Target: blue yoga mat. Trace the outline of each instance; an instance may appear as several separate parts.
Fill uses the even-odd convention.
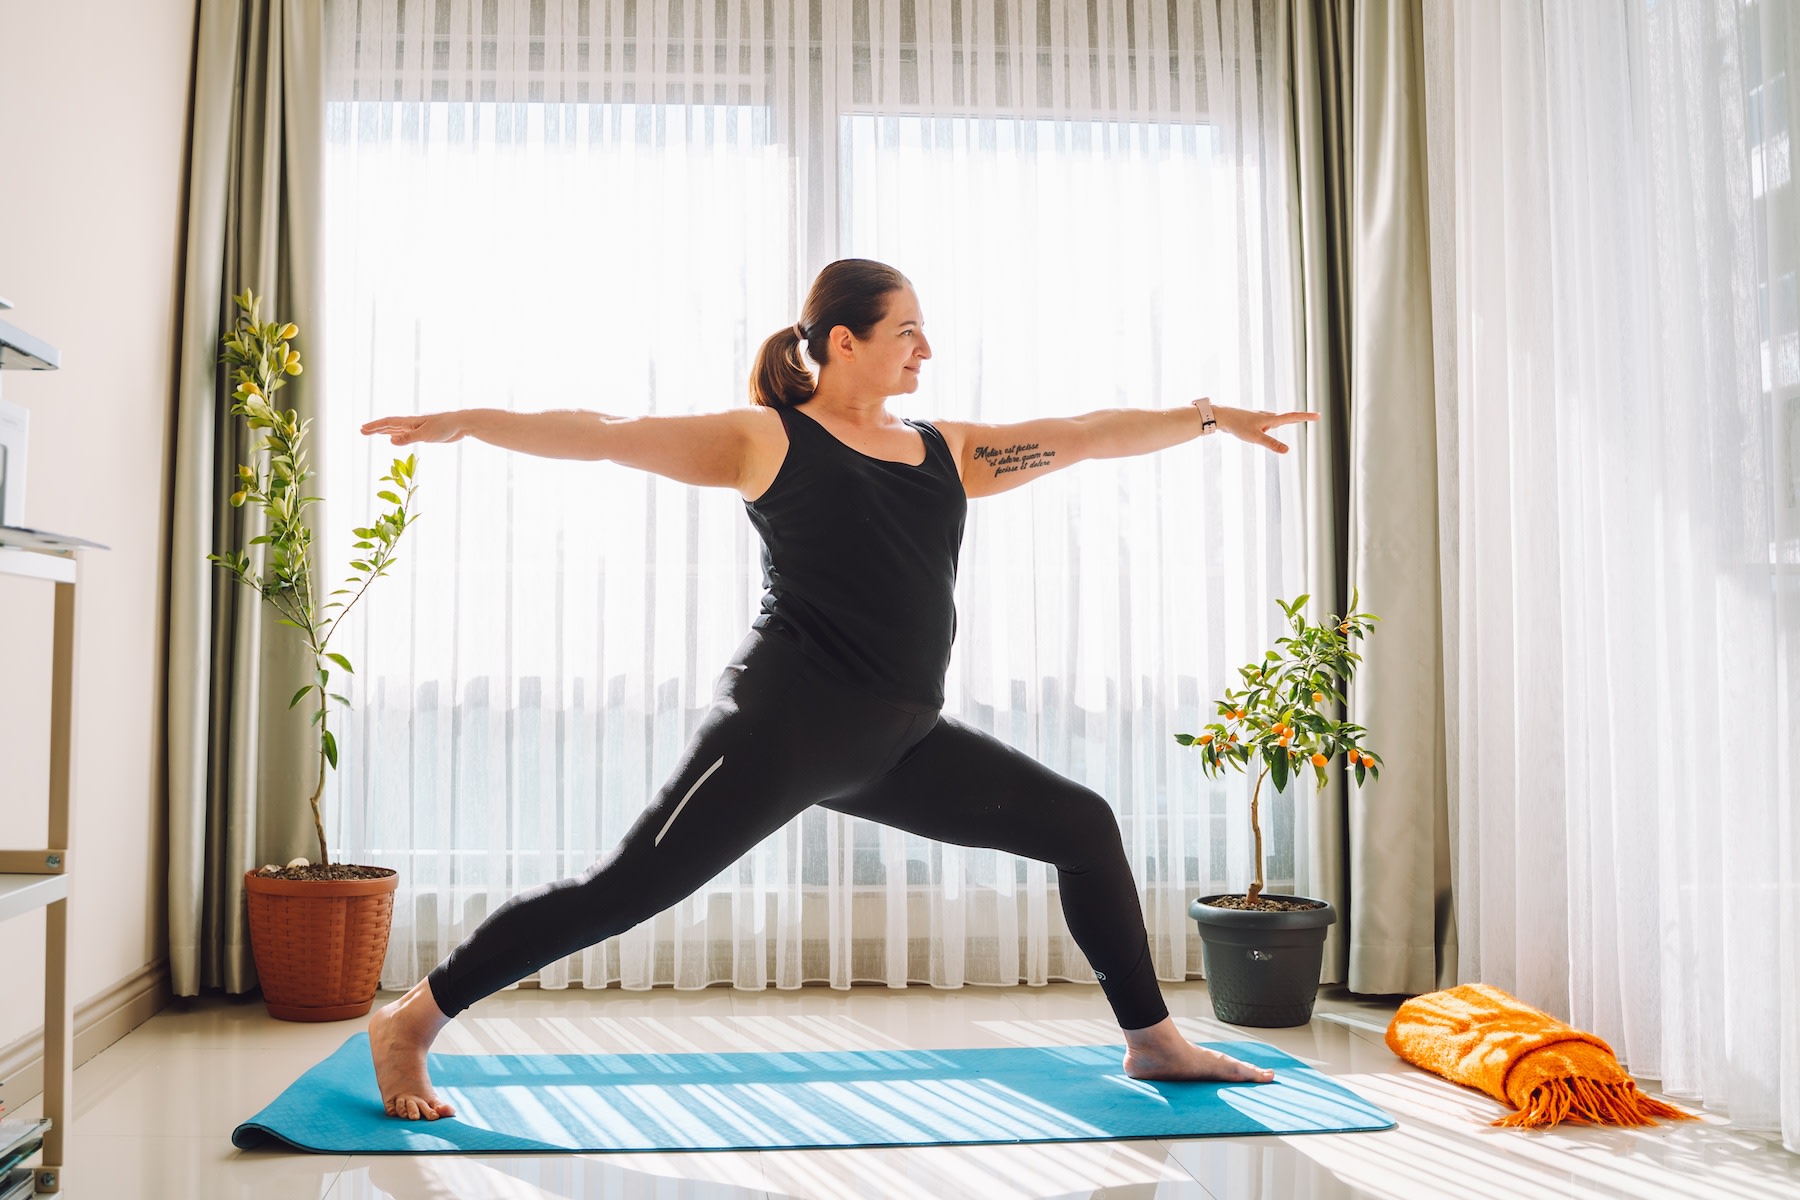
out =
[[[457,1116],[432,1122],[405,1122],[385,1116],[377,1091],[365,1034],[358,1033],[232,1133],[233,1144],[243,1149],[280,1144],[322,1153],[382,1154],[762,1149],[1072,1141],[1379,1130],[1394,1126],[1392,1117],[1296,1059],[1260,1042],[1208,1043],[1211,1047],[1277,1071],[1271,1084],[1154,1083],[1132,1080],[1121,1073],[1122,1046],[782,1053],[566,1055],[432,1055],[428,1067],[439,1095],[456,1107]]]

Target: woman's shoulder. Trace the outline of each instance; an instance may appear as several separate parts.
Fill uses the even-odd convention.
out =
[[[953,460],[960,462],[970,426],[967,422],[933,419],[929,420],[914,419],[913,423],[928,432],[926,436],[935,435],[945,446]]]
[[[765,493],[775,480],[786,458],[789,444],[786,424],[779,410],[761,405],[749,405],[744,408],[730,410],[731,417],[741,430],[748,446],[747,465],[744,481],[740,490],[745,499],[753,501]]]

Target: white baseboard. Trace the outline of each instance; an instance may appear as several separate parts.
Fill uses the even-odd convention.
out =
[[[149,964],[74,1008],[74,1066],[81,1065],[129,1033],[170,1003],[172,996],[168,964],[164,961]],[[0,1049],[0,1078],[6,1085],[0,1096],[14,1110],[43,1091],[42,1025],[35,1031]]]

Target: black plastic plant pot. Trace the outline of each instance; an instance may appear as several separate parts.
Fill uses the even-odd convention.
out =
[[[1212,902],[1228,896],[1214,895],[1193,900],[1188,911],[1198,924],[1203,944],[1203,968],[1216,1018],[1230,1024],[1259,1027],[1288,1027],[1306,1024],[1311,1018],[1321,973],[1323,947],[1328,927],[1337,919],[1330,903],[1294,896],[1270,897],[1318,904],[1323,907],[1293,911],[1253,910],[1216,907]]]

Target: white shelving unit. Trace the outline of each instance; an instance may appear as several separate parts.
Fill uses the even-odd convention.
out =
[[[0,920],[9,920],[43,909],[46,923],[44,975],[44,1072],[43,1113],[51,1122],[43,1143],[36,1181],[38,1194],[60,1192],[72,1073],[73,1012],[67,976],[70,964],[68,910],[70,858],[70,807],[73,762],[75,654],[78,564],[73,551],[0,546],[0,574],[43,580],[54,584],[47,847],[0,850]],[[17,629],[8,636],[23,636]]]

